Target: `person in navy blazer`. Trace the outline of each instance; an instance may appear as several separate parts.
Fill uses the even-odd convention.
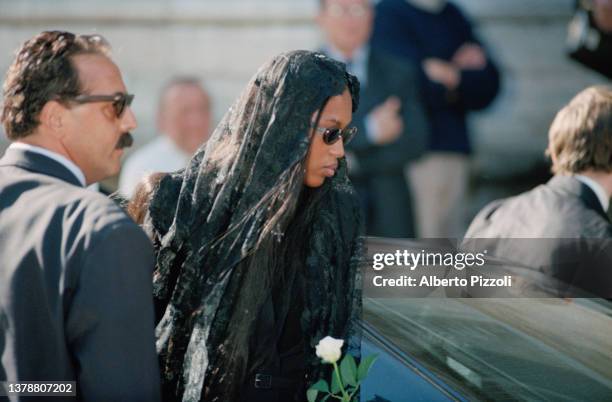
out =
[[[4,88],[4,101],[1,118],[6,134],[12,142],[0,161],[0,381],[76,381],[77,400],[96,401],[160,401],[159,373],[154,340],[154,321],[151,278],[154,262],[152,247],[146,235],[114,202],[86,186],[118,173],[123,149],[132,143],[129,132],[138,124],[129,106],[133,95],[128,95],[119,70],[109,57],[108,45],[101,36],[74,35],[68,32],[48,31],[35,36],[22,46],[8,72]],[[10,396],[11,400],[21,400],[19,396]]]

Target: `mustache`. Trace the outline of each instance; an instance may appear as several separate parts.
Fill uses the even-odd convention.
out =
[[[122,134],[118,141],[116,145],[116,149],[121,149],[131,147],[133,144],[133,136],[128,132]]]

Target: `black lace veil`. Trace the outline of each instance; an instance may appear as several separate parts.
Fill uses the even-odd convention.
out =
[[[205,146],[196,153],[185,170],[171,174],[162,179],[151,198],[147,220],[156,244],[157,262],[154,278],[154,293],[158,310],[157,343],[165,392],[173,398],[186,401],[233,401],[252,369],[265,359],[265,349],[254,338],[262,308],[273,297],[275,308],[273,329],[280,331],[296,291],[304,297],[300,322],[305,341],[308,380],[313,382],[326,371],[314,354],[315,343],[327,335],[351,340],[350,351],[358,355],[360,338],[357,324],[361,310],[360,275],[357,268],[361,250],[359,206],[342,161],[336,176],[317,189],[305,188],[303,181],[312,115],[332,96],[340,94],[348,87],[353,99],[353,109],[357,108],[359,87],[357,80],[345,71],[344,65],[317,53],[306,51],[293,51],[276,56],[259,70],[224,117]]]

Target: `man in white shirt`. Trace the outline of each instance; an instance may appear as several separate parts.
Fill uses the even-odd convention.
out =
[[[47,31],[35,36],[23,45],[9,69],[4,87],[1,121],[11,144],[0,161],[0,381],[51,381],[74,382],[73,390],[81,401],[160,401],[159,372],[155,348],[152,285],[154,261],[152,245],[143,231],[110,199],[84,187],[118,173],[123,149],[132,143],[130,132],[138,125],[130,107],[133,96],[127,92],[119,70],[110,57],[108,45],[100,35],[76,35],[69,32]],[[23,400],[21,396],[13,395],[11,401]]]
[[[119,191],[123,196],[131,197],[136,186],[144,176],[156,172],[171,172],[184,168],[189,159],[208,138],[211,124],[211,106],[210,97],[197,79],[189,77],[177,77],[168,82],[163,89],[160,98],[157,121],[157,125],[161,135],[132,154],[124,163],[119,180]]]
[[[549,131],[549,143],[547,151],[552,160],[554,176],[549,182],[517,196],[493,202],[480,211],[469,227],[466,238],[504,239],[520,238],[547,239],[531,241],[519,250],[515,241],[492,240],[487,247],[490,254],[534,268],[561,281],[600,296],[612,299],[612,249],[610,245],[612,237],[612,225],[607,213],[612,192],[612,88],[603,86],[586,88],[557,114]]]

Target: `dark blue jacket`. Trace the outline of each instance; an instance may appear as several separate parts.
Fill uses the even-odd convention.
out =
[[[76,177],[60,163],[37,153],[9,148],[0,160],[0,381],[75,381],[77,396],[52,400],[85,401],[160,401],[160,381],[157,356],[155,348],[152,279],[154,264],[153,248],[145,233],[112,201],[98,193],[83,188]],[[14,396],[11,401],[32,400],[27,397]]]
[[[426,58],[437,58],[451,60],[456,51],[466,42],[482,43],[473,35],[471,24],[456,6],[449,2],[439,14],[430,13],[419,9],[404,0],[383,0],[377,5],[375,25],[372,41],[373,45],[395,54],[409,59],[419,65]],[[471,150],[466,121],[466,116],[469,111],[482,109],[489,105],[499,91],[499,71],[491,59],[487,54],[487,66],[481,70],[461,71],[461,83],[455,91],[450,92],[443,85],[430,81],[421,69],[421,86],[431,126],[431,135],[430,150],[447,151],[469,154]]]

